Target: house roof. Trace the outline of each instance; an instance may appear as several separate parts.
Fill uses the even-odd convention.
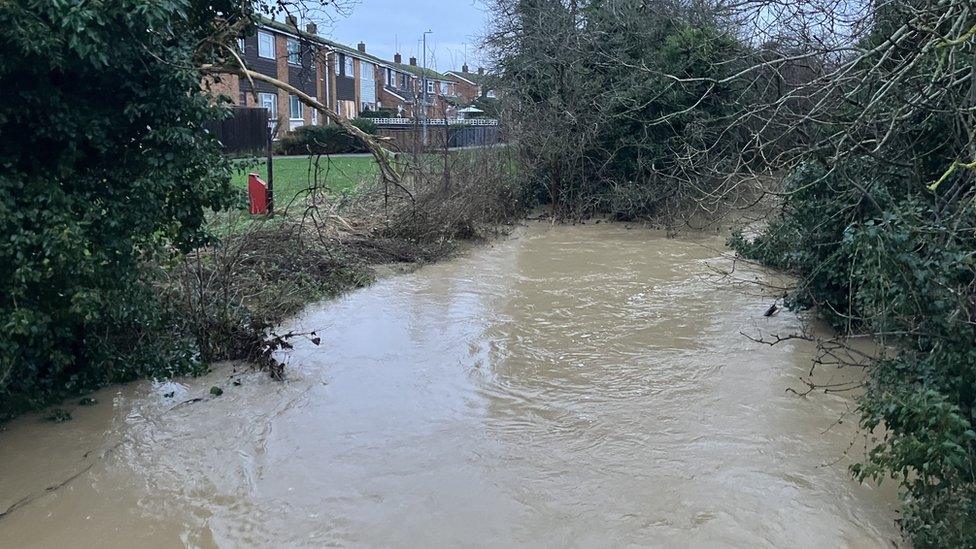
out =
[[[422,78],[424,75],[424,68],[419,66],[392,62],[385,62],[386,65],[396,69],[397,70],[403,72],[407,72]],[[430,68],[427,68],[427,78],[435,80],[449,80],[446,76]]]
[[[287,23],[262,18],[259,25],[325,45],[341,53],[386,67],[393,68],[399,71],[409,73],[421,78],[424,76],[424,68],[419,66],[393,62],[362,52],[357,49],[334,41],[315,34],[310,34]],[[448,76],[427,67],[427,75],[429,79],[445,81],[449,80]],[[469,73],[464,73],[475,77]]]
[[[476,85],[489,85],[494,78],[494,75],[486,73],[482,74],[469,72],[457,71],[452,70],[447,73],[448,75],[456,77]]]

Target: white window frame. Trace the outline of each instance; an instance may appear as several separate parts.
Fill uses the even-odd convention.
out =
[[[351,78],[355,78],[355,70],[353,57],[346,55],[344,57],[344,76]]]
[[[427,80],[427,91],[428,95],[431,94],[436,93],[435,90],[435,86],[436,82],[433,80]]]
[[[313,108],[312,110],[311,108],[311,124],[314,125],[318,125],[318,110]],[[316,97],[312,97],[313,100],[316,100]]]
[[[258,31],[257,35],[258,39],[258,56],[267,59],[275,59],[275,35],[262,31]],[[264,49],[262,46],[263,40],[269,40]],[[270,47],[270,51],[266,48]]]
[[[288,38],[286,43],[287,45],[288,59],[288,63],[295,66],[301,66],[300,45],[298,40],[292,38]]]
[[[290,120],[304,120],[304,104],[300,100],[297,95],[291,94],[289,96],[289,114]],[[295,114],[295,108],[297,105],[297,117]]]
[[[262,93],[258,93],[259,97],[260,106],[269,110],[269,116],[272,121],[277,120],[277,94],[273,93]]]
[[[246,46],[245,39],[243,38],[238,38],[238,48],[240,53],[245,53]]]
[[[370,74],[373,70],[373,66],[371,62],[360,61],[360,75],[362,79],[375,80],[375,73]]]

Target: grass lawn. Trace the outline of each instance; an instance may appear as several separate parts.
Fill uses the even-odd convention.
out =
[[[352,191],[364,180],[376,177],[379,172],[375,161],[371,156],[357,157],[339,157],[331,158],[323,156],[319,160],[318,185],[337,193]],[[276,157],[273,162],[275,202],[280,207],[287,206],[295,197],[311,186],[316,177],[315,166],[308,157]],[[258,173],[261,178],[267,181],[267,165],[265,159],[240,161],[240,168],[234,178],[234,184],[246,190],[248,174],[252,172]]]

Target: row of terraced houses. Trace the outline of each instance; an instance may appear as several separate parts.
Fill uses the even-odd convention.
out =
[[[482,69],[470,73],[466,64],[461,70],[442,73],[421,67],[413,56],[405,64],[399,52],[391,62],[368,54],[364,42],[353,48],[318,36],[315,23],[309,23],[300,31],[297,19],[290,17],[284,22],[265,20],[257,28],[256,32],[238,40],[241,57],[249,69],[276,78],[327,104],[346,117],[353,118],[368,110],[384,112],[396,117],[410,118],[416,116],[449,119],[457,118],[459,110],[481,97],[494,97],[489,78]],[[282,91],[270,84],[230,75],[222,77],[212,88],[214,92],[228,96],[241,106],[266,108],[279,127],[287,131],[305,125],[319,125],[328,123],[313,109],[308,108],[295,96]]]

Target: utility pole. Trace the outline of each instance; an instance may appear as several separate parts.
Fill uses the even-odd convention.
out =
[[[273,139],[277,131],[277,121],[272,122],[269,118],[268,125],[267,148],[267,173],[268,177],[267,184],[267,213],[268,217],[273,217],[274,213],[274,185],[273,162]]]
[[[423,32],[423,63],[422,94],[422,107],[423,111],[422,118],[422,142],[425,148],[428,143],[428,128],[427,105],[428,100],[427,59],[427,34],[432,34],[431,30]]]

